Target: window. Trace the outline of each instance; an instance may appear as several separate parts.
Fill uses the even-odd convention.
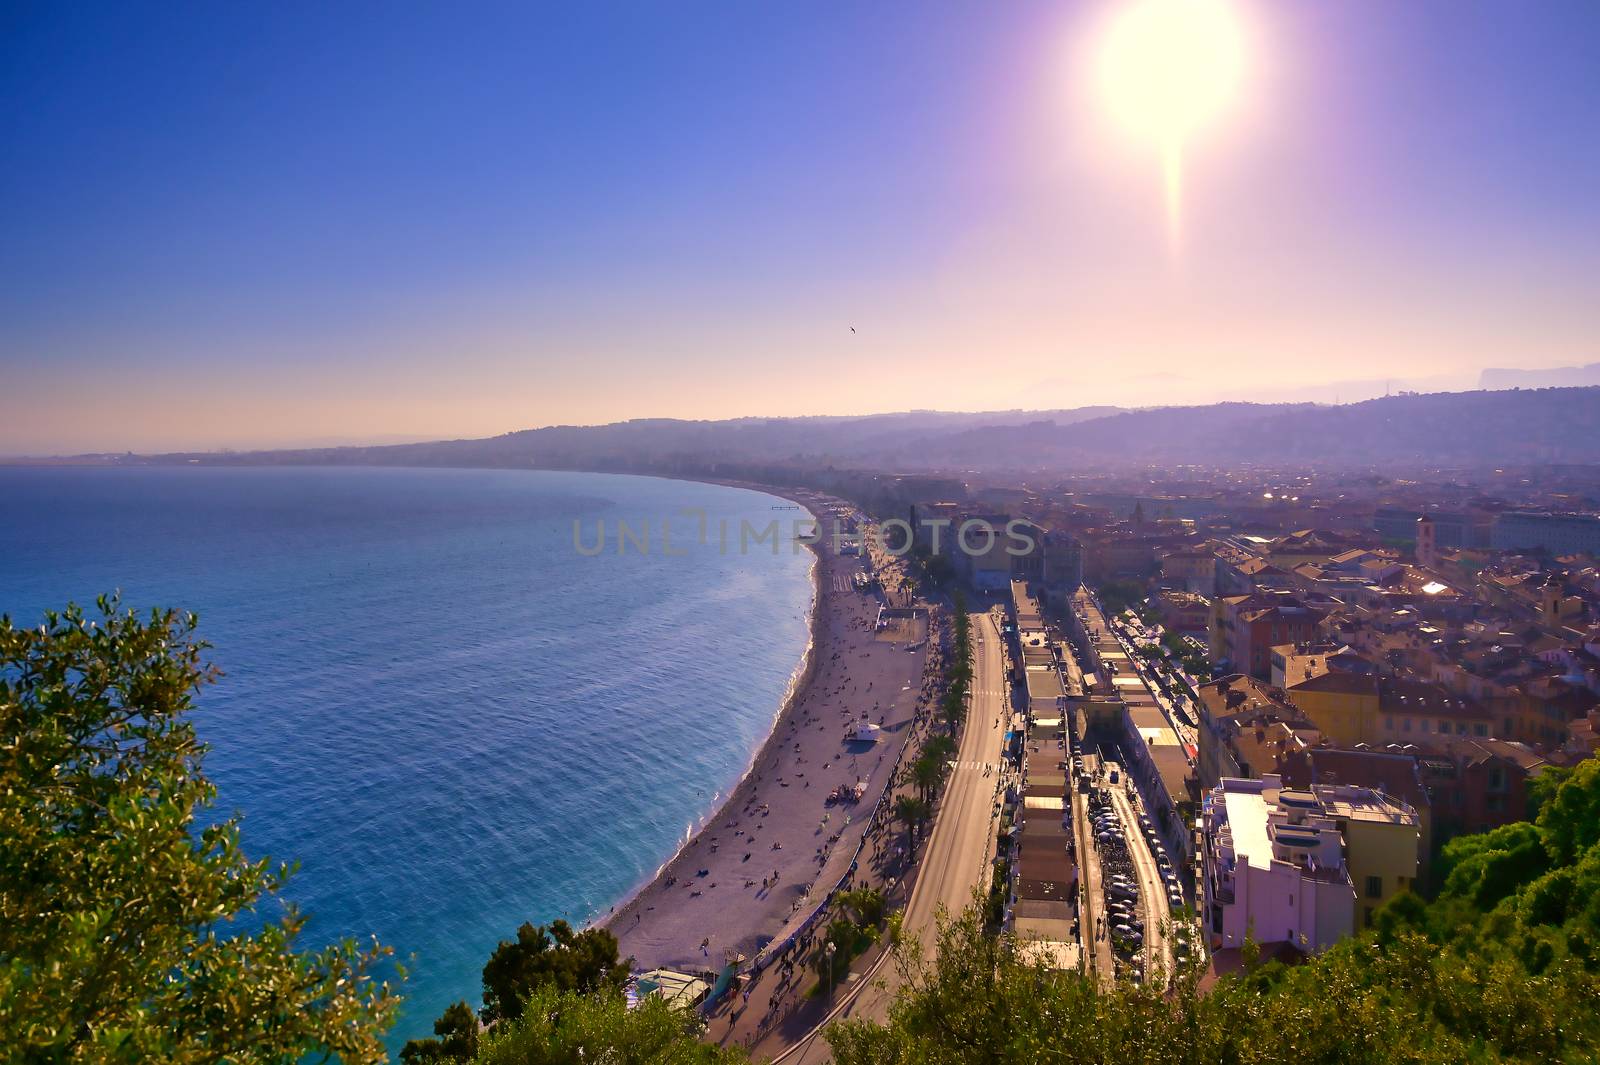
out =
[[[1395,724],[1394,716],[1390,715],[1385,718],[1385,725],[1386,731],[1394,732]]]
[[[1366,897],[1373,899],[1381,899],[1383,893],[1382,876],[1370,875],[1366,877]]]
[[[1474,734],[1479,737],[1486,737],[1487,733],[1486,725],[1482,723],[1479,723],[1474,725]]]
[[[1364,917],[1364,923],[1366,927],[1371,927],[1373,920],[1374,911],[1372,907],[1363,907]]]
[[[1402,732],[1410,732],[1412,729],[1412,721],[1409,717],[1402,720]]]

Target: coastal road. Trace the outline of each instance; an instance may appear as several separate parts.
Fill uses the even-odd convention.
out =
[[[998,826],[997,798],[1002,742],[1010,715],[1008,687],[1001,636],[992,614],[978,612],[970,614],[974,662],[972,697],[957,756],[946,785],[902,921],[902,932],[916,937],[930,960],[936,947],[937,918],[941,908],[954,915],[970,904],[974,890],[986,884]],[[885,1020],[900,982],[892,957],[885,953],[876,966],[842,988],[838,1005],[823,1024],[842,1019]],[[784,1065],[818,1065],[832,1056],[826,1041],[817,1030],[773,1058]]]

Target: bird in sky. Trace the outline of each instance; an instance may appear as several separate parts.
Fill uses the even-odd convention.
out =
[[[856,328],[852,326],[850,327],[852,334],[856,333]]]

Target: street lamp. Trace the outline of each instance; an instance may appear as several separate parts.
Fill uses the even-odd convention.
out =
[[[836,951],[836,944],[831,940],[825,944],[824,952],[827,962],[828,984],[828,991],[829,1001],[831,1002],[833,995],[833,990],[832,969],[833,961]]]

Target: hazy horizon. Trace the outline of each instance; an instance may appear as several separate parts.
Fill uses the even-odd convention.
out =
[[[74,8],[12,9],[0,47],[9,166],[0,171],[0,455],[199,450],[487,436],[540,425],[934,409],[992,410],[1151,405],[1271,396],[1318,386],[1382,393],[1375,382],[1436,381],[1470,388],[1480,368],[1568,366],[1597,360],[1600,148],[1584,109],[1600,87],[1600,7],[1568,3],[1525,9],[1453,3],[1297,5],[1239,1],[1245,56],[1237,100],[1184,147],[1181,230],[1164,215],[1160,154],[1111,123],[1093,78],[1110,4],[1025,4],[932,11],[915,5],[637,9],[513,7],[415,13]]]
[[[1599,388],[1600,362],[1591,367],[1555,367],[1516,372],[1532,373],[1583,370],[1585,378],[1581,383],[1563,381],[1533,385],[1499,385],[1491,387],[1428,387],[1430,380],[1387,379],[1383,381],[1318,383],[1284,390],[1282,394],[1161,402],[1153,400],[1140,405],[1086,404],[1078,407],[938,408],[925,407],[875,410],[852,413],[823,412],[781,415],[758,412],[732,414],[717,418],[684,418],[649,414],[603,422],[561,422],[520,426],[480,433],[430,435],[377,433],[371,436],[322,436],[143,450],[119,447],[70,451],[0,452],[0,461],[52,460],[94,455],[218,454],[375,447],[468,440],[485,440],[517,433],[557,428],[595,429],[641,422],[678,422],[709,425],[713,424],[817,419],[835,421],[904,418],[920,416],[1001,420],[1021,415],[1060,415],[1086,410],[1117,412],[1155,411],[1232,404],[1270,408],[1288,405],[1308,405],[1323,409],[1348,406],[1387,396],[1418,395],[1459,395],[1465,393],[1510,391],[1520,388]]]

